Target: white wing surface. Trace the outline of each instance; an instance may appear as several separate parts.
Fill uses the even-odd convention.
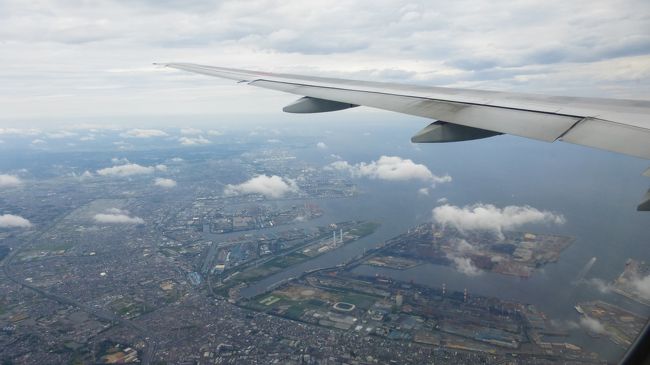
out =
[[[273,73],[181,63],[169,63],[164,66],[192,72],[234,80],[252,85],[307,97],[284,109],[290,112],[315,112],[337,110],[360,105],[434,119],[465,127],[461,132],[476,129],[493,132],[484,136],[505,133],[550,142],[558,140],[607,150],[650,159],[650,101],[549,96],[439,87],[430,87]],[[419,142],[443,142],[463,139],[462,135],[452,139],[446,139],[444,135],[432,140],[420,138]]]

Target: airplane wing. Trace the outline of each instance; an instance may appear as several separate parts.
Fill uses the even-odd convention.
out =
[[[433,119],[435,121],[413,136],[412,141],[418,143],[459,141],[489,137],[500,134],[510,134],[550,142],[557,140],[622,153],[650,160],[650,101],[552,96],[440,87],[431,87],[274,73],[182,63],[166,63],[162,66],[234,80],[251,85],[303,96],[295,102],[285,107],[283,111],[295,113],[310,113],[334,111],[360,106],[365,106]]]

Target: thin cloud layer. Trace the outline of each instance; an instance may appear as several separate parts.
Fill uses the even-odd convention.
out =
[[[243,183],[235,185],[229,184],[225,188],[223,193],[227,196],[231,196],[243,194],[260,194],[265,196],[268,198],[280,198],[287,194],[300,191],[295,180],[281,177],[276,175],[271,176],[263,175],[258,175]]]
[[[126,163],[128,164],[119,165],[98,170],[97,169],[97,174],[101,176],[114,176],[123,177],[135,175],[145,174],[149,174],[153,173],[156,169],[155,167],[147,166],[142,166],[138,164],[132,163]]]
[[[64,130],[60,130],[62,131],[51,132],[46,134],[47,137],[51,139],[60,139],[72,137],[77,136],[77,133],[72,132]]]
[[[479,204],[462,207],[447,204],[433,208],[433,219],[439,224],[452,226],[460,231],[487,230],[492,232],[499,237],[503,238],[503,231],[514,229],[526,224],[535,223],[546,223],[559,225],[564,224],[566,220],[562,215],[547,211],[541,211],[535,208],[528,206],[507,206],[502,209],[490,204]]]
[[[22,183],[21,179],[18,176],[14,175],[4,174],[0,174],[0,188],[11,187],[15,187],[21,185]]]
[[[142,218],[134,216],[130,216],[128,211],[116,208],[108,209],[103,213],[96,214],[93,218],[95,222],[99,223],[110,224],[144,224],[144,220]]]
[[[214,81],[165,69],[143,66],[142,60],[165,54],[165,60],[187,60],[200,63],[381,81],[394,81],[443,86],[458,86],[577,95],[648,98],[650,67],[649,3],[645,0],[622,0],[528,1],[522,2],[466,0],[446,2],[386,0],[379,6],[368,6],[368,1],[352,0],[337,5],[327,1],[268,0],[200,2],[144,1],[126,2],[116,0],[82,3],[59,0],[7,1],[2,3],[0,38],[4,48],[0,69],[12,75],[3,79],[6,92],[0,102],[4,117],[61,115],[176,114],[239,112],[247,107],[271,112],[277,110],[277,101],[252,90],[214,87]]]
[[[182,128],[179,132],[183,135],[199,135],[203,133],[204,132],[200,129],[194,128]]]
[[[0,228],[28,228],[32,226],[30,221],[22,217],[17,215],[8,214],[0,215]]]
[[[368,163],[362,162],[354,165],[342,160],[333,162],[325,167],[325,169],[347,171],[354,177],[361,177],[391,181],[400,181],[417,180],[431,183],[432,185],[451,182],[453,178],[448,175],[438,176],[433,174],[428,167],[422,164],[418,164],[409,159],[404,159],[397,156],[381,156],[378,160]]]
[[[156,178],[154,181],[154,185],[164,188],[172,188],[176,186],[177,184],[175,180],[167,178]]]

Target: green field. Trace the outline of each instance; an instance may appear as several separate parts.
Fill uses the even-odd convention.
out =
[[[373,222],[364,222],[357,226],[358,227],[352,228],[349,232],[349,233],[362,237],[372,234],[380,225],[379,223]]]

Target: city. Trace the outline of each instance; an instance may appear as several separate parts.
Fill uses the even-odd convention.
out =
[[[445,267],[479,279],[484,272],[524,280],[535,279],[547,266],[562,260],[563,252],[571,247],[575,237],[548,232],[467,230],[427,218],[422,222],[412,222],[401,231],[384,227],[393,221],[359,213],[339,214],[368,196],[366,183],[344,169],[317,166],[296,157],[290,147],[225,145],[213,148],[208,158],[202,150],[171,151],[158,158],[136,151],[125,157],[100,158],[78,172],[56,177],[44,165],[39,182],[26,190],[18,186],[0,195],[5,210],[29,212],[30,226],[0,230],[3,275],[0,279],[0,359],[8,364],[49,363],[233,364],[246,363],[329,364],[438,363],[608,363],[595,349],[573,341],[576,333],[609,341],[623,351],[632,341],[643,316],[603,301],[575,302],[574,321],[596,319],[604,324],[608,334],[567,326],[535,304],[496,295],[481,294],[439,278],[425,285],[379,273],[363,273],[377,269],[405,272],[429,265]],[[621,293],[635,299],[640,295],[627,292],[621,278],[645,276],[644,266],[632,261],[615,285]],[[280,185],[282,194],[250,188],[256,178]],[[175,182],[160,185],[161,178]],[[147,172],[132,175],[129,169]]]

